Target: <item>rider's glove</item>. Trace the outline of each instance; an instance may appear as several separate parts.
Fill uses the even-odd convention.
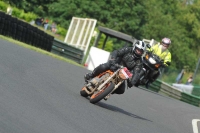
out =
[[[168,64],[166,65],[169,66],[170,66],[171,63],[168,61],[164,63]]]
[[[113,64],[111,64],[110,70],[112,71],[116,71],[119,67],[117,63]]]

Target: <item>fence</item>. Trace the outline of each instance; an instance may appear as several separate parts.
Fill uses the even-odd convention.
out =
[[[200,92],[199,94],[198,92],[199,96],[197,96],[193,95],[195,90],[197,89],[193,89],[192,95],[184,92],[182,92],[176,88],[162,81],[158,80],[156,80],[156,81],[151,84],[150,83],[149,89],[163,95],[166,95],[179,100],[193,105],[200,107]],[[196,92],[195,94],[197,94]]]
[[[81,64],[84,56],[84,51],[79,49],[79,48],[74,47],[58,40],[56,39],[54,39],[52,47],[51,52],[60,56],[68,58],[80,64]]]

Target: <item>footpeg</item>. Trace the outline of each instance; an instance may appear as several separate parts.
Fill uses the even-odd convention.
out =
[[[105,102],[110,96],[110,94],[109,94],[105,97],[104,98]]]

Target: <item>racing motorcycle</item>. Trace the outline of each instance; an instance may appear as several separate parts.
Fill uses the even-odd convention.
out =
[[[136,87],[140,85],[146,85],[149,81],[151,77],[152,72],[151,74],[151,72],[156,70],[158,71],[160,67],[164,66],[164,60],[161,59],[158,55],[154,54],[154,51],[146,51],[143,57],[142,58],[143,66],[142,70],[139,75],[140,77],[140,78],[136,84],[135,85]],[[147,46],[148,48],[152,48],[151,47],[148,43]]]
[[[80,94],[81,96],[85,97],[89,97],[90,103],[92,103],[94,104],[98,102],[103,99],[106,100],[107,100],[114,91],[124,82],[127,84],[126,80],[132,77],[132,74],[126,67],[116,64],[115,65],[117,69],[115,72],[108,70],[100,74],[92,79],[81,89]]]

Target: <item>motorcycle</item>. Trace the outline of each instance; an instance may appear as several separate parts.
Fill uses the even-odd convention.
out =
[[[140,85],[146,85],[149,81],[151,78],[152,72],[156,70],[157,71],[159,71],[159,68],[163,66],[164,66],[164,62],[158,55],[154,54],[154,51],[146,51],[143,57],[142,58],[143,66],[142,70],[139,75],[140,77],[140,78],[136,84],[135,85],[137,88]],[[148,48],[152,48],[151,47],[148,43],[147,46]]]
[[[94,104],[98,102],[103,99],[106,100],[107,100],[114,91],[124,82],[128,79],[132,77],[132,74],[126,67],[116,64],[115,65],[118,69],[114,72],[110,70],[108,70],[100,74],[92,79],[81,89],[80,94],[81,96],[85,97],[89,97],[90,103],[92,103]]]

